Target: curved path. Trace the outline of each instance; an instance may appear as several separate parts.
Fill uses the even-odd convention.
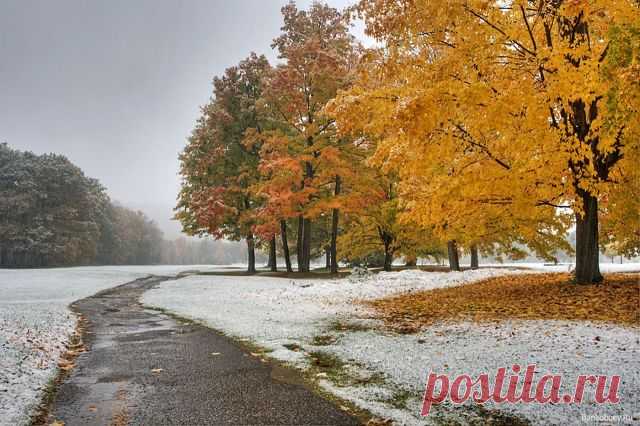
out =
[[[169,278],[165,277],[150,277],[107,290],[72,304],[73,309],[89,320],[84,339],[88,351],[77,358],[76,367],[56,392],[49,419],[64,422],[65,426],[83,425],[359,425],[357,420],[303,386],[298,374],[263,361],[252,356],[229,339],[204,326],[178,321],[162,313],[144,308],[138,300],[142,293]]]

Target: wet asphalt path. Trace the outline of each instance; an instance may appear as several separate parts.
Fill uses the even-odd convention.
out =
[[[76,367],[57,391],[50,414],[50,420],[62,421],[66,426],[85,425],[346,425],[357,425],[358,421],[303,386],[301,378],[295,372],[264,362],[248,353],[229,339],[201,325],[180,322],[162,313],[144,308],[139,302],[140,294],[168,278],[150,277],[107,290],[72,304],[73,309],[89,320],[84,340],[88,350],[77,358]]]

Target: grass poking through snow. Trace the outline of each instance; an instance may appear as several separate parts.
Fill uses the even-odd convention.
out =
[[[326,331],[333,332],[362,332],[371,330],[371,327],[357,322],[351,321],[335,320],[330,323]]]
[[[334,344],[337,340],[338,339],[334,336],[330,335],[318,335],[314,336],[311,342],[314,346],[326,346]]]

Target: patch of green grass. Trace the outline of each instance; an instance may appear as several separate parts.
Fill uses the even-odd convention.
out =
[[[473,404],[472,408],[480,418],[480,421],[476,422],[476,424],[487,424],[495,426],[526,426],[530,424],[530,422],[522,417],[495,409],[491,409],[479,404]]]
[[[326,374],[326,377],[338,386],[343,386],[348,385],[350,381],[350,377],[346,368],[347,364],[334,355],[324,351],[313,351],[308,354],[312,365],[312,371],[317,378],[317,374],[322,373]]]
[[[330,335],[318,335],[314,336],[311,343],[315,346],[327,346],[332,344],[336,342],[337,340],[338,339],[334,336]]]
[[[313,351],[308,354],[312,364],[310,373],[317,378],[319,373],[327,376],[325,377],[338,386],[365,386],[375,384],[381,384],[385,383],[385,377],[383,373],[375,372],[358,372],[353,369],[349,368],[349,365],[336,356],[325,351]]]
[[[302,350],[303,349],[300,345],[293,343],[289,344],[283,344],[283,348],[284,347],[289,350],[297,352]]]
[[[314,351],[309,353],[314,365],[320,368],[325,369],[342,369],[346,364],[336,356],[327,352],[321,351]]]
[[[339,320],[335,320],[330,323],[328,327],[328,331],[337,332],[361,332],[368,331],[372,329],[371,327],[360,323],[343,321]]]
[[[410,398],[415,397],[415,394],[404,390],[399,389],[394,392],[391,398],[386,399],[381,402],[388,404],[397,409],[407,409],[407,403]]]
[[[457,405],[446,402],[444,403],[434,403],[429,414],[429,424],[440,426],[459,426],[463,425],[474,426],[529,426],[531,423],[522,416],[491,408],[485,406],[480,404],[466,405]],[[379,401],[390,405],[399,409],[406,409],[408,400],[412,398],[410,393],[408,398],[403,395],[406,393],[400,390],[398,394],[393,396],[389,399]]]
[[[355,386],[363,386],[375,384],[380,385],[385,383],[386,379],[384,374],[379,372],[374,372],[369,375],[360,376],[358,377],[354,377],[351,384]]]

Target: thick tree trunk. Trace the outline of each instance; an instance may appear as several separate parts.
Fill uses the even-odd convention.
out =
[[[328,270],[330,269],[331,265],[331,252],[330,247],[325,247],[326,268]]]
[[[285,219],[280,221],[281,232],[281,236],[283,248],[283,253],[285,260],[286,268],[287,272],[292,272],[292,266],[291,262],[289,249],[287,237],[287,225]]]
[[[310,272],[311,243],[311,220],[308,218],[304,218],[303,229],[303,243],[302,241],[303,248],[302,252],[303,262],[303,272]]]
[[[471,269],[478,269],[479,267],[479,260],[478,249],[476,245],[475,244],[471,246],[470,251],[471,260],[470,265]]]
[[[296,246],[297,256],[298,272],[303,272],[304,270],[303,244],[304,223],[304,219],[301,214],[298,218],[297,241]]]
[[[578,194],[582,197],[584,214],[576,214],[576,258],[575,279],[578,284],[600,283],[603,279],[599,269],[599,253],[598,230],[598,199],[585,191],[579,190]]]
[[[330,252],[331,258],[331,263],[330,267],[332,275],[338,272],[337,245],[337,241],[339,220],[339,209],[335,208],[337,209],[333,209],[332,216],[331,243]],[[340,176],[336,176],[335,181],[335,188],[334,195],[337,196],[341,193],[341,180]]]
[[[393,257],[393,253],[391,252],[390,245],[389,243],[385,243],[385,253],[383,269],[388,272],[391,271],[392,267]]]
[[[334,274],[338,273],[337,243],[338,224],[339,216],[339,212],[338,208],[333,210],[332,227],[332,232],[330,250],[331,263],[330,264],[330,273]]]
[[[269,267],[271,272],[277,272],[277,264],[276,243],[276,239],[275,234],[270,241],[269,244]]]
[[[393,259],[393,257],[395,250],[392,248],[395,238],[380,227],[378,227],[378,233],[384,248],[384,263],[383,267],[384,271],[391,271]]]
[[[450,271],[460,271],[459,258],[457,244],[455,240],[452,240],[447,242],[448,255],[449,261]]]
[[[310,218],[304,218],[303,221],[302,255],[303,260],[302,267],[303,272],[310,272],[311,244],[311,228],[312,226]],[[314,172],[312,163],[308,161],[305,164],[305,181],[314,179]],[[307,140],[307,143],[310,148],[313,144],[313,139],[310,135]],[[311,118],[308,123],[312,123]]]
[[[248,273],[256,273],[255,262],[255,243],[253,234],[248,234],[246,238],[247,247],[248,253],[248,265],[247,269]]]

